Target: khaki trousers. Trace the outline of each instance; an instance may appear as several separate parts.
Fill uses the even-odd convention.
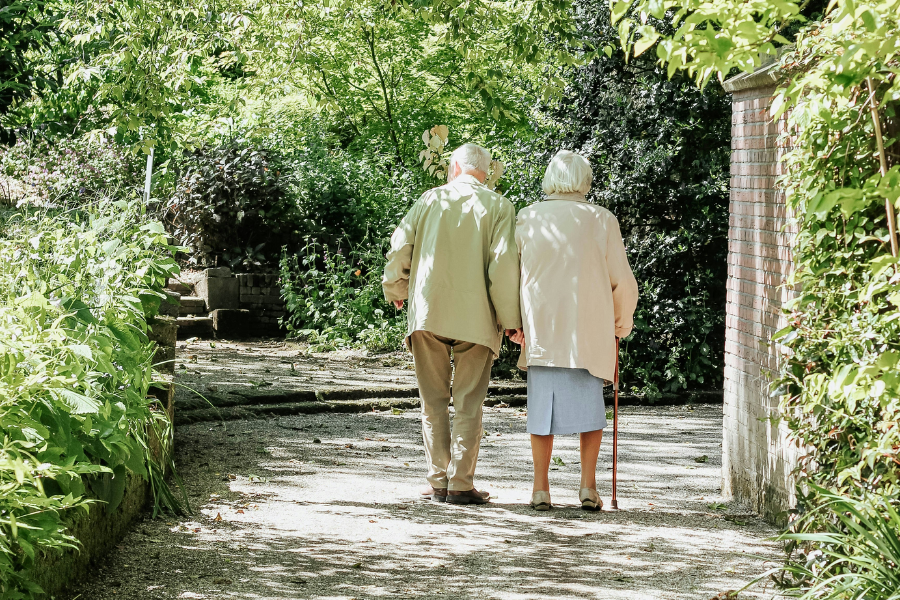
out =
[[[483,403],[487,393],[493,356],[492,350],[485,346],[450,339],[421,330],[411,333],[410,340],[422,404],[422,426],[428,473],[427,479],[432,487],[465,492],[474,488],[473,480],[483,431],[482,425]],[[451,432],[449,410],[452,395],[455,413]],[[454,369],[451,392],[451,350]]]

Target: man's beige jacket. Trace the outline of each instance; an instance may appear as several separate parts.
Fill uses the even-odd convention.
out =
[[[526,342],[518,366],[545,366],[586,369],[596,377],[612,382],[615,368],[615,338],[628,336],[633,326],[633,315],[638,299],[638,286],[628,262],[617,219],[607,209],[587,202],[582,194],[557,194],[521,210],[517,218],[516,239],[521,265],[521,300]]]
[[[383,279],[383,290],[387,301],[408,300],[408,335],[419,329],[456,340],[478,344],[491,348],[496,356],[499,352],[503,329],[514,329],[521,326],[519,294],[519,268],[515,237],[515,209],[508,200],[490,190],[473,176],[464,174],[449,183],[426,192],[412,207],[392,236]]]

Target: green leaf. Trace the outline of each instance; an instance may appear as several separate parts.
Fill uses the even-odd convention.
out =
[[[93,414],[98,412],[102,404],[94,399],[68,389],[60,388],[50,389],[52,395],[70,407],[72,414]]]
[[[645,25],[638,28],[637,32],[642,36],[634,42],[634,56],[638,57],[655,44],[661,35],[650,26]]]

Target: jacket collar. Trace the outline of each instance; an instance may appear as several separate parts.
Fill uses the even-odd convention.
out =
[[[485,184],[481,182],[475,177],[472,175],[467,173],[463,173],[454,179],[451,183],[467,183],[465,184],[484,186]]]
[[[560,193],[550,194],[546,196],[546,200],[565,200],[581,202],[588,202],[584,194],[575,192],[573,193]]]

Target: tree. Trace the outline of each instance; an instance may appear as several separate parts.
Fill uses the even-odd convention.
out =
[[[28,2],[17,1],[8,3],[0,10],[0,116],[5,116],[18,104],[30,98],[34,92],[59,89],[59,81],[40,69],[32,54],[48,45],[56,32],[57,18],[49,8],[46,0],[37,0]],[[0,120],[0,144],[9,144],[15,141],[14,130],[9,126],[8,119]]]

